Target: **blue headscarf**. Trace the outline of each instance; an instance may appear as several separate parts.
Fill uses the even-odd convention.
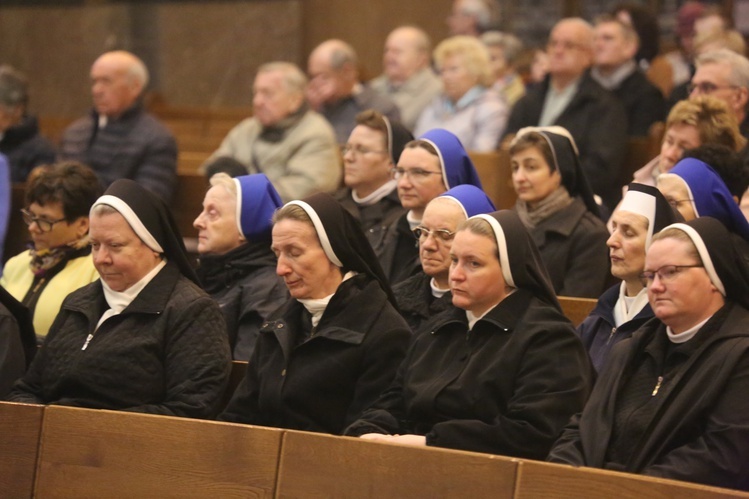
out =
[[[467,184],[455,186],[438,197],[445,197],[456,201],[462,208],[467,219],[468,218],[480,214],[490,213],[496,211],[496,209],[490,198],[479,188],[473,185]]]
[[[432,129],[423,134],[419,139],[430,143],[438,152],[440,164],[443,176],[443,181],[447,189],[460,185],[467,184],[482,188],[481,182],[477,172],[467,152],[457,137],[452,133],[443,129]]]
[[[676,175],[684,181],[687,187],[695,214],[699,217],[709,216],[715,218],[725,225],[731,231],[749,242],[749,223],[736,203],[732,195],[719,175],[707,164],[694,158],[685,158],[677,163],[669,172],[660,176]]]
[[[283,204],[279,195],[265,174],[253,174],[236,177],[232,180],[237,184],[237,222],[240,233],[250,242],[265,240],[270,240],[272,228],[272,217],[276,209],[280,208]]]

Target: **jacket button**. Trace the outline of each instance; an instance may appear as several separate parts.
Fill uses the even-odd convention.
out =
[[[285,376],[286,374],[286,369],[283,369],[281,373],[281,376]]]

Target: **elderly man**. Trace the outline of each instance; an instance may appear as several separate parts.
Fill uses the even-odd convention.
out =
[[[367,109],[374,109],[394,121],[400,121],[400,114],[396,105],[391,99],[358,82],[357,56],[353,48],[345,42],[334,39],[323,42],[314,49],[308,58],[308,72],[310,79],[306,94],[308,101],[312,108],[321,112],[333,127],[339,144],[345,144],[355,125],[355,118],[358,113]]]
[[[582,167],[595,193],[601,197],[609,208],[613,208],[621,196],[620,186],[615,184],[625,152],[627,123],[622,104],[591,77],[588,70],[593,59],[593,27],[581,18],[566,18],[558,22],[552,30],[547,47],[549,58],[549,73],[543,82],[533,88],[513,107],[506,131],[513,134],[525,126],[542,126],[559,125],[569,130],[578,146]]]
[[[446,21],[451,36],[464,35],[477,37],[489,30],[497,28],[499,16],[499,6],[496,0],[454,0],[451,12]]]
[[[696,71],[691,81],[690,90],[690,98],[700,95],[711,95],[725,102],[736,117],[740,125],[741,132],[745,137],[749,136],[749,120],[747,120],[746,106],[749,99],[749,59],[725,48],[700,55],[696,61]]]
[[[249,173],[265,173],[285,202],[301,198],[316,192],[332,192],[340,185],[341,173],[337,141],[333,129],[321,115],[309,109],[305,102],[304,93],[307,82],[305,75],[295,64],[284,62],[270,62],[259,67],[253,86],[253,106],[254,116],[244,120],[231,130],[220,146],[206,162],[206,166],[221,158],[229,157],[243,164]]]
[[[132,179],[167,202],[171,199],[176,183],[177,145],[171,133],[151,115],[144,110],[141,97],[148,83],[148,70],[142,61],[131,53],[124,51],[106,52],[94,62],[90,73],[94,108],[91,114],[76,121],[65,131],[61,143],[60,158],[66,160],[77,160],[90,166],[97,174],[105,187],[120,178]]]
[[[383,65],[384,73],[370,82],[371,88],[391,98],[399,108],[401,117],[401,123],[410,130],[414,129],[417,120],[423,110],[442,90],[442,85],[439,78],[430,67],[431,42],[428,36],[422,29],[411,26],[402,26],[392,31],[386,40],[383,58]]]
[[[24,182],[32,169],[42,164],[49,164],[54,162],[56,153],[51,143],[39,134],[37,119],[27,113],[28,95],[28,84],[25,76],[10,66],[4,65],[0,67],[0,152],[6,156],[10,164],[11,182]]]
[[[651,125],[666,118],[666,103],[660,90],[651,83],[637,64],[634,58],[639,46],[638,36],[633,27],[610,15],[597,18],[594,31],[594,64],[590,75],[605,88],[613,92],[623,105],[627,114],[629,136],[647,136]]]
[[[413,140],[413,135],[398,122],[392,122],[375,110],[367,110],[357,115],[355,127],[343,149],[345,187],[337,192],[335,197],[360,223],[372,245],[381,239],[383,231],[407,210],[402,207],[397,191],[397,183],[392,177],[392,170],[396,165],[406,143]]]

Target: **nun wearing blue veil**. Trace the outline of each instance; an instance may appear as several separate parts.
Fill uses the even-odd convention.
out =
[[[452,296],[449,290],[450,249],[459,223],[474,215],[493,212],[496,208],[486,194],[476,186],[467,184],[455,187],[440,195],[428,204],[421,222],[413,231],[419,246],[419,254],[422,271],[395,286],[393,290],[401,313],[415,334],[430,318],[449,307],[452,301]]]
[[[270,248],[273,212],[282,205],[279,195],[265,174],[244,175],[233,179],[222,172],[211,177],[211,188],[207,191],[203,204],[203,210],[193,223],[199,232],[198,251],[200,255],[197,273],[203,287],[220,306],[226,320],[228,334],[234,360],[246,361],[251,357],[260,328],[267,317],[287,300],[288,293],[283,281],[275,274],[276,259]]]
[[[387,278],[392,286],[421,271],[418,243],[413,237],[412,230],[419,226],[428,203],[437,196],[456,186],[467,184],[482,188],[481,183],[477,172],[465,149],[458,138],[448,130],[434,129],[425,133],[416,140],[407,143],[393,171],[393,177],[397,182],[398,194],[402,207],[408,211],[394,222],[384,231],[381,239],[377,241],[370,240]]]

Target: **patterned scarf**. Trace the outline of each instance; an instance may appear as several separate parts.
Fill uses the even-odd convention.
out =
[[[62,246],[38,250],[32,247],[30,250],[31,259],[30,268],[35,277],[44,277],[49,270],[54,268],[59,264],[80,255],[82,249],[86,249],[89,243],[89,238],[86,234],[84,237]]]

